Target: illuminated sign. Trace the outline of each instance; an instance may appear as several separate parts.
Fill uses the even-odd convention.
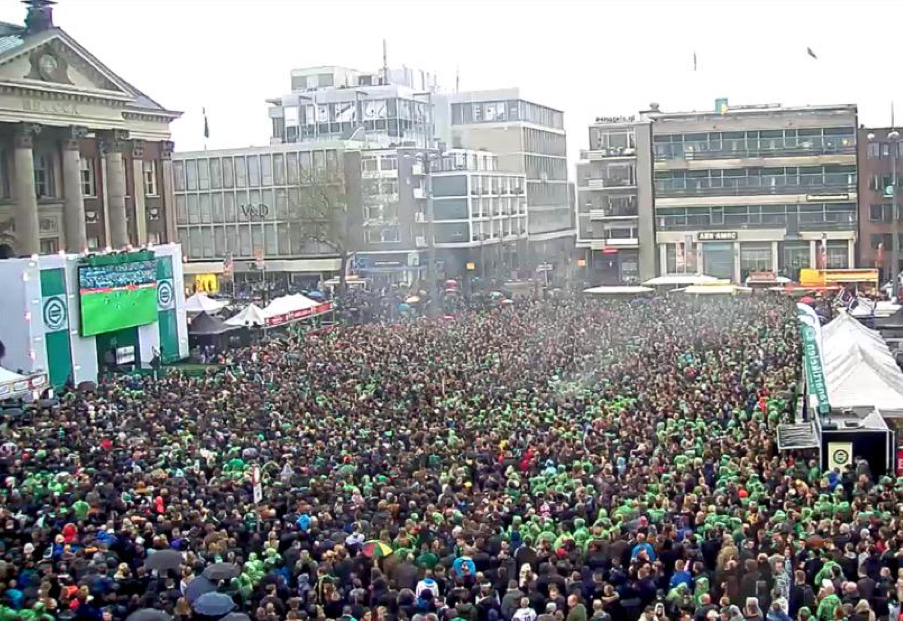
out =
[[[715,231],[713,232],[699,232],[697,236],[698,241],[702,242],[705,241],[732,241],[737,239],[737,231]]]

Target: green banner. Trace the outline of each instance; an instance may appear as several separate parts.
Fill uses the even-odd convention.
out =
[[[818,412],[823,415],[828,413],[830,409],[826,382],[817,340],[818,338],[815,327],[811,325],[808,317],[799,316],[803,351],[803,359],[805,370],[808,393],[815,395],[818,401]]]
[[[163,362],[174,362],[180,359],[174,284],[172,258],[168,256],[162,256],[157,258],[157,303],[161,358]]]
[[[50,385],[57,387],[63,386],[73,373],[67,293],[64,268],[41,270],[42,312],[42,319],[44,327],[44,338],[48,362],[48,373]]]

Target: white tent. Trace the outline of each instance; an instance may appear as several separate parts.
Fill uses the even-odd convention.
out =
[[[264,316],[268,318],[304,310],[318,306],[320,303],[300,294],[293,294],[280,297],[275,299],[262,310]]]
[[[732,284],[699,284],[688,286],[680,291],[690,294],[713,295],[734,295],[743,292],[751,292],[750,288]]]
[[[644,286],[688,286],[719,282],[718,278],[701,274],[671,274],[655,277],[643,283]]]
[[[0,368],[0,401],[8,399],[16,399],[30,395],[34,390],[42,390],[47,387],[47,375],[42,373],[27,375],[22,375],[1,367]]]
[[[875,331],[868,328],[845,312],[841,312],[836,318],[822,328],[822,354],[825,379],[830,405],[835,409],[870,406],[886,412],[903,413],[903,375],[883,338]]]
[[[205,312],[208,314],[214,314],[229,304],[226,302],[210,299],[204,292],[199,292],[186,299],[185,306],[186,313],[198,313]]]
[[[229,325],[240,326],[262,326],[267,322],[263,310],[254,304],[253,303],[241,310],[237,315],[226,320],[225,323]]]
[[[647,294],[654,291],[652,287],[636,286],[599,286],[588,288],[583,291],[584,294],[604,296],[609,295],[622,295],[626,296]]]

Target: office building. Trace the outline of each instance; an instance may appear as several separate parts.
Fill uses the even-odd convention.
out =
[[[589,149],[581,152],[581,160],[577,166],[576,210],[578,255],[585,261],[581,279],[592,284],[623,284],[645,281],[655,276],[656,264],[653,207],[654,202],[652,176],[651,121],[623,117],[599,117],[589,128]]]
[[[433,97],[437,137],[452,148],[485,151],[497,155],[498,170],[526,176],[528,246],[520,254],[520,267],[532,273],[537,267],[549,264],[559,276],[564,276],[571,264],[575,233],[575,224],[569,198],[566,147],[563,112],[524,99],[518,88],[455,93]]]
[[[858,132],[859,200],[859,267],[881,269],[883,280],[890,280],[890,273],[893,233],[897,231],[899,248],[903,250],[903,238],[899,225],[894,226],[893,211],[893,164],[896,162],[898,211],[902,211],[899,206],[900,198],[900,189],[903,185],[903,147],[895,128],[860,128]]]
[[[437,88],[434,76],[408,69],[382,71],[370,73],[334,66],[325,66],[293,70],[291,76],[291,91],[283,96],[267,100],[270,105],[269,116],[272,122],[271,144],[306,142],[313,140],[365,140],[374,145],[387,147],[404,143],[424,148],[430,146],[429,138],[433,136],[429,98]]]
[[[187,257],[186,274],[223,274],[223,259],[231,257],[236,281],[260,279],[264,267],[271,278],[283,278],[295,284],[313,286],[322,277],[332,275],[340,269],[340,257],[335,248],[312,238],[303,221],[307,214],[301,207],[311,181],[322,178],[343,179],[349,203],[356,205],[360,202],[360,143],[351,141],[333,141],[321,140],[310,143],[175,153],[173,166],[175,217],[179,240]],[[352,225],[351,230],[355,235],[361,228]],[[360,210],[349,208],[350,215]],[[356,245],[356,238],[348,240]]]
[[[53,1],[29,0],[24,27],[0,22],[0,78],[5,86],[0,101],[0,256],[47,254],[66,249],[77,254],[87,250],[167,242],[175,236],[170,214],[172,202],[170,122],[181,114],[167,110],[113,72],[53,22]]]
[[[655,195],[655,231],[660,273],[699,271],[718,277],[741,281],[752,271],[771,271],[796,279],[802,267],[853,268],[857,235],[857,109],[855,105],[788,107],[777,105],[731,106],[721,99],[713,112],[666,113],[655,107],[644,115],[652,121]]]

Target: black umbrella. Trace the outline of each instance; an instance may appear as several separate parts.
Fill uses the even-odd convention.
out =
[[[234,602],[227,594],[212,592],[201,595],[192,605],[192,609],[199,615],[214,617],[222,617],[234,610],[235,606]]]
[[[144,608],[136,611],[127,617],[126,621],[171,621],[172,617],[164,611],[150,608]]]
[[[244,613],[238,612],[233,612],[224,617],[219,621],[251,621],[250,617]]]
[[[77,389],[81,392],[92,392],[96,391],[97,387],[96,383],[89,380],[87,381],[83,381],[78,384]]]
[[[216,591],[216,586],[212,582],[202,575],[195,578],[189,583],[185,591],[185,597],[191,604],[203,595]]]
[[[144,564],[144,567],[149,570],[165,571],[172,570],[178,570],[183,561],[181,553],[175,550],[170,549],[156,551],[149,555]]]
[[[234,563],[218,562],[220,563],[215,563],[205,568],[202,574],[204,577],[212,581],[229,580],[239,575],[239,569]]]

